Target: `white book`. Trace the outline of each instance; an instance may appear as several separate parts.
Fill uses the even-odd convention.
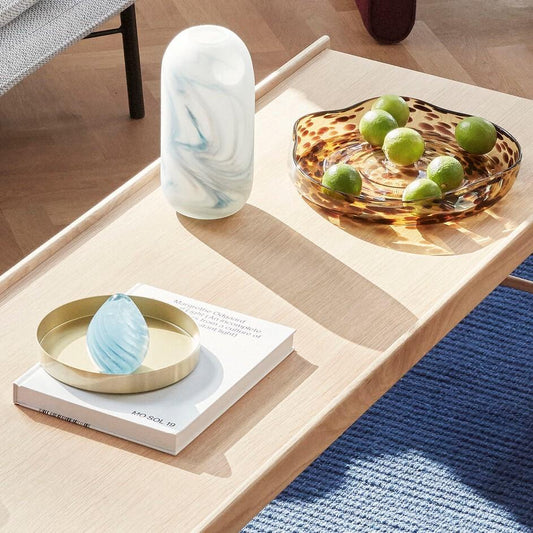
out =
[[[100,431],[176,455],[293,351],[294,329],[145,285],[138,284],[128,294],[153,298],[179,307],[195,319],[200,329],[201,350],[198,365],[188,377],[166,388],[144,393],[121,395],[87,392],[60,382],[48,375],[38,363],[13,383],[14,403]]]

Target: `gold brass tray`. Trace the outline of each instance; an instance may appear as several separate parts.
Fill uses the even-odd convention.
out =
[[[173,384],[190,374],[196,366],[199,358],[200,343],[198,326],[190,316],[173,306],[150,298],[134,296],[131,297],[145,318],[149,329],[150,341],[149,350],[141,367],[131,374],[107,374],[100,371],[89,356],[86,346],[86,334],[89,323],[96,312],[110,296],[106,295],[86,298],[70,302],[55,309],[46,315],[39,324],[36,335],[40,346],[40,361],[45,371],[57,380],[80,389],[104,393],[139,393],[157,389]]]

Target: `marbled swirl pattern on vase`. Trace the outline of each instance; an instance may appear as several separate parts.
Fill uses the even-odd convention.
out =
[[[168,46],[162,62],[161,105],[161,180],[164,195],[175,210],[184,215],[201,219],[221,218],[233,214],[244,205],[251,191],[253,172],[254,123],[255,102],[253,69],[249,52],[237,35],[225,28],[207,25],[189,28],[178,34]]]

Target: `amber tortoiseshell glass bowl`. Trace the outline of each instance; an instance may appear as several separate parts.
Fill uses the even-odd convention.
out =
[[[484,155],[468,154],[457,145],[454,133],[456,124],[468,115],[447,110],[415,98],[403,97],[409,105],[410,115],[406,126],[418,130],[425,142],[425,153],[416,164],[405,167],[396,166],[387,160],[381,148],[371,147],[361,136],[358,127],[361,117],[370,110],[376,98],[367,100],[345,109],[312,113],[304,116],[295,123],[293,135],[293,180],[300,194],[311,202],[328,210],[355,218],[360,218],[387,224],[411,225],[450,221],[476,213],[492,205],[509,191],[517,176],[522,156],[520,146],[514,137],[496,124],[497,142],[492,151]],[[406,185],[418,177],[424,177],[428,163],[438,155],[452,155],[460,161],[465,171],[465,178],[460,187],[445,194],[442,199],[403,202],[401,198]],[[363,179],[362,193],[357,196],[334,191],[320,184],[323,173],[335,163],[348,163],[358,169]]]

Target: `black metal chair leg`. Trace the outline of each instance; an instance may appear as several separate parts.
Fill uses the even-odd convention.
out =
[[[141,119],[145,115],[140,61],[137,32],[135,10],[135,5],[133,4],[120,14],[124,56],[127,85],[130,116],[133,119]]]

